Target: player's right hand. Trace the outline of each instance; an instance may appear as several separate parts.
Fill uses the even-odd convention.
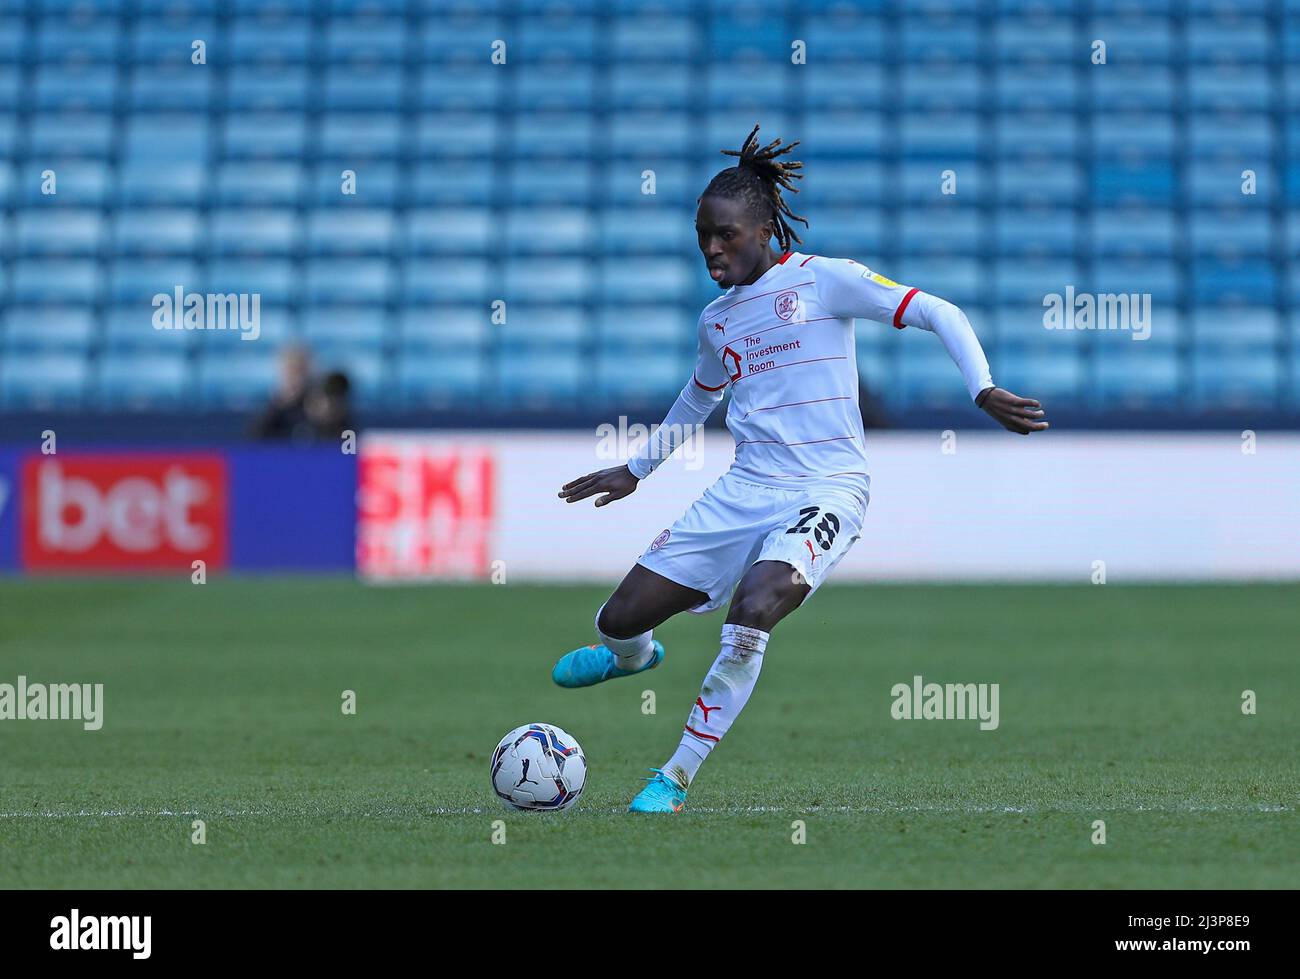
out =
[[[557,495],[570,504],[600,493],[606,494],[594,503],[598,507],[625,497],[634,492],[639,481],[625,465],[584,475],[564,485]]]

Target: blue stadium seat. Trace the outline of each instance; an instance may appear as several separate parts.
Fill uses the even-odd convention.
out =
[[[596,397],[607,403],[616,405],[629,400],[644,401],[661,401],[665,406],[670,405],[689,378],[692,362],[680,363],[657,349],[602,348],[596,351],[594,369],[595,379],[594,392]]]
[[[1015,158],[1001,160],[996,169],[994,184],[999,198],[1005,202],[1019,202],[1029,206],[1048,206],[1067,207],[1076,204],[1083,193],[1083,175],[1078,165],[1071,161]],[[964,178],[969,167],[957,173],[959,194],[964,186]]]
[[[214,76],[205,66],[195,66],[187,62],[176,66],[141,65],[137,68],[131,79],[129,95],[133,111],[145,113],[167,111],[204,112],[213,98]]]
[[[238,116],[228,116],[225,123],[224,148],[227,157],[239,159],[277,159],[296,158],[302,153],[305,135],[305,120],[301,115],[290,113],[258,113]]]
[[[652,347],[663,350],[677,348],[694,353],[697,347],[694,319],[688,321],[675,307],[663,304],[629,305],[597,306],[594,327],[594,341],[599,348],[614,348],[618,349]]]
[[[90,345],[95,334],[94,309],[88,306],[12,306],[5,312],[3,329],[0,333],[8,350],[24,350],[36,348],[67,351],[81,357]]]
[[[62,410],[78,406],[84,401],[89,373],[89,363],[83,353],[9,352],[0,361],[0,404],[7,408],[57,408]]]
[[[1251,259],[1238,262],[1208,259],[1195,261],[1192,268],[1193,286],[1193,297],[1196,303],[1205,305],[1230,303],[1268,305],[1275,302],[1279,286],[1272,265],[1265,260]]]
[[[217,171],[215,192],[217,201],[225,205],[243,206],[292,205],[296,203],[301,192],[302,170],[295,162],[225,162]]]
[[[606,302],[624,301],[639,302],[679,301],[691,288],[693,276],[703,277],[703,269],[683,259],[667,258],[645,258],[630,262],[615,259],[602,264],[599,277],[600,285],[599,298]]]
[[[149,158],[157,160],[176,161],[188,160],[205,161],[208,154],[210,130],[207,119],[180,113],[163,114],[151,113],[133,115],[127,128],[124,151],[128,158]]]
[[[378,111],[392,110],[402,104],[405,84],[400,67],[382,64],[351,67],[336,65],[331,67],[325,77],[323,100],[326,109],[331,112],[348,111]]]
[[[897,240],[903,252],[908,255],[937,253],[944,254],[951,253],[976,254],[991,236],[991,230],[977,209],[952,204],[945,206],[906,208],[901,212]]]
[[[660,255],[695,246],[694,230],[688,217],[680,212],[674,213],[663,207],[649,204],[639,208],[610,208],[605,210],[600,218],[598,246],[601,255],[638,254]]]
[[[184,258],[164,259],[119,259],[111,266],[108,296],[111,301],[152,315],[154,299],[160,295],[172,296],[178,286],[186,293],[205,291],[204,284],[197,273],[195,263]],[[241,291],[220,289],[215,291]]]
[[[392,243],[394,231],[392,214],[389,210],[356,206],[342,206],[334,208],[319,208],[310,213],[306,230],[306,246],[311,253],[321,255],[387,255]]]
[[[1276,310],[1262,307],[1227,307],[1206,307],[1197,309],[1192,317],[1192,334],[1194,343],[1221,347],[1247,344],[1257,348],[1278,342],[1283,334],[1281,320]]]
[[[856,60],[841,62],[812,59],[807,65],[800,68],[808,103],[817,106],[819,112],[860,111],[866,106],[881,98],[884,92],[884,69],[878,64]],[[810,151],[814,145],[809,141]]]
[[[198,205],[203,199],[208,174],[206,165],[196,161],[163,161],[145,158],[126,161],[121,167],[117,187],[119,204],[134,205]]]
[[[596,74],[588,63],[563,62],[538,66],[526,64],[518,68],[516,93],[515,97],[518,108],[525,113],[552,111],[583,114],[590,113],[596,100]]]
[[[509,351],[530,347],[577,349],[591,332],[586,312],[563,307],[516,304],[511,307],[505,322],[495,326],[493,332]]]
[[[386,300],[391,286],[392,266],[383,259],[358,258],[354,259],[315,259],[307,266],[304,296],[314,302],[382,303]]]
[[[1016,155],[1023,155],[1023,148],[1032,148],[1033,152],[1055,158],[1071,158],[1078,153],[1080,141],[1079,122],[1075,115],[1046,111],[997,116],[995,122],[995,136],[1000,146],[1014,149]]]
[[[1061,71],[1055,64],[1010,64],[998,71],[995,77],[995,97],[1000,110],[1011,112],[1072,112],[1079,101],[1079,86],[1077,76],[1073,73]],[[971,102],[968,108],[978,108],[984,97],[974,69],[968,69],[971,74],[966,84],[973,97],[981,102]]]
[[[120,350],[110,350],[105,352],[98,365],[98,396],[106,406],[128,408],[148,408],[176,405],[193,389],[192,370],[183,352],[178,350],[170,353]]]
[[[1272,230],[1271,215],[1262,209],[1239,204],[1235,207],[1212,210],[1193,210],[1190,215],[1191,246],[1197,255],[1252,256],[1264,256],[1270,251]]]
[[[462,349],[479,349],[497,327],[491,320],[492,312],[487,304],[479,305],[445,305],[403,310],[397,328],[401,345],[443,349],[449,352]],[[507,307],[507,320],[512,315]]]
[[[55,114],[40,114],[34,120],[30,135],[30,148],[34,154],[46,157],[72,157],[103,158],[107,156],[110,148],[113,134],[111,117],[105,114],[70,112]]]
[[[629,65],[639,61],[657,61],[667,58],[676,61],[692,61],[697,57],[704,39],[698,23],[686,17],[664,16],[664,5],[656,4],[618,17],[612,26],[610,45],[611,60],[618,65]],[[655,88],[653,83],[646,88]]]
[[[1091,288],[1085,290],[1078,279],[1073,280],[1076,284],[1076,290],[1097,293],[1151,294],[1153,303],[1161,307],[1174,304],[1180,288],[1180,275],[1178,267],[1174,261],[1154,258],[1121,257],[1100,259],[1094,263]]]
[[[694,139],[687,115],[683,113],[662,112],[621,112],[610,120],[608,139],[611,153],[618,155],[644,155],[651,146],[655,154],[686,155]]]
[[[260,23],[252,19],[240,18],[235,20],[231,33],[230,46],[232,60],[238,64],[257,62],[284,63],[301,62],[307,60],[311,44],[311,25],[305,18],[284,21],[274,24]]]
[[[415,346],[402,348],[398,364],[396,382],[400,399],[405,405],[418,407],[461,408],[473,407],[484,395],[489,381],[485,359],[475,350],[432,350]]]
[[[528,206],[540,204],[589,204],[592,195],[594,175],[588,164],[579,162],[553,163],[533,161],[512,168],[507,178],[506,193],[512,204]],[[464,177],[465,183],[483,182],[485,200],[491,176],[490,168],[475,163],[475,180]],[[473,196],[452,192],[438,200],[478,203]],[[628,185],[636,187],[639,195],[640,173],[639,169],[628,174]],[[439,182],[445,182],[447,174],[439,174]],[[447,190],[451,191],[453,185],[447,184]]]
[[[1117,49],[1116,57],[1123,59],[1111,62],[1109,52],[1106,66],[1096,66],[1088,74],[1094,103],[1108,112],[1133,113],[1171,112],[1175,99],[1175,82],[1173,73],[1157,61],[1147,59],[1132,53],[1128,45],[1137,40],[1126,35],[1113,34],[1107,36],[1124,38],[1124,45]],[[1140,58],[1135,62],[1128,59],[1133,57]]]
[[[308,104],[309,78],[308,70],[300,64],[273,63],[265,65],[245,65],[230,73],[226,98],[231,109],[243,113],[290,112],[303,110]]]
[[[214,408],[237,409],[250,409],[266,402],[277,383],[278,369],[271,350],[256,342],[240,343],[238,347],[233,346],[221,354],[210,352],[198,361],[197,391],[202,406]]]
[[[408,213],[405,230],[405,249],[412,254],[485,255],[493,245],[496,237],[494,232],[492,214],[488,208],[462,207],[414,209]]]
[[[1170,211],[1164,209],[1126,208],[1093,208],[1091,232],[1094,251],[1099,255],[1111,257],[1128,255],[1156,258],[1167,258],[1173,254],[1178,234],[1175,217]]]
[[[1098,406],[1111,405],[1120,409],[1128,407],[1148,407],[1166,410],[1177,406],[1183,373],[1177,351],[1167,346],[1153,346],[1148,343],[1131,341],[1123,344],[1106,344],[1098,352],[1095,367],[1095,402]]]
[[[403,284],[401,302],[410,305],[421,305],[437,302],[462,302],[477,301],[486,304],[492,297],[518,301],[528,297],[515,295],[505,288],[500,276],[485,259],[450,257],[410,260],[402,267],[400,275]],[[576,294],[579,290],[573,289],[570,294]]]
[[[1231,408],[1236,408],[1275,403],[1280,393],[1283,376],[1280,363],[1273,348],[1268,346],[1252,347],[1234,345],[1230,347],[1219,346],[1194,349],[1192,363],[1192,395],[1203,403],[1215,403]]]
[[[104,223],[99,211],[60,209],[55,219],[47,209],[37,207],[18,212],[16,241],[17,253],[28,256],[94,257],[102,242]]]
[[[643,63],[618,60],[612,67],[609,95],[612,109],[618,113],[634,110],[682,111],[693,103],[693,83],[689,73],[678,69],[676,65],[658,60],[659,56],[656,61]]]
[[[120,256],[151,255],[189,255],[195,252],[200,239],[201,229],[198,213],[193,209],[167,209],[135,210],[119,212],[113,229],[112,246],[115,253]]]
[[[437,60],[425,60],[425,69],[421,72],[417,97],[421,106],[433,111],[488,111],[494,109],[501,99],[506,77],[497,66],[490,65],[485,57],[465,64],[444,64]]]
[[[211,218],[211,247],[216,255],[263,255],[280,256],[289,255],[299,232],[296,213],[289,209],[275,209],[261,207],[248,209],[223,209],[215,211]]]
[[[459,157],[472,156],[488,159],[494,152],[503,130],[497,116],[463,111],[451,112],[426,112],[420,116],[415,141],[416,152],[422,158],[434,160],[445,157]]]
[[[12,298],[18,302],[49,303],[89,303],[97,297],[99,282],[99,267],[94,260],[66,260],[33,259],[16,261],[13,265],[11,284]]]
[[[1074,255],[1077,244],[1078,231],[1075,211],[1070,209],[1037,208],[1013,209],[1004,208],[997,213],[995,241],[999,253],[1004,256],[1027,255],[1044,257]],[[982,240],[972,251],[981,246],[987,247],[988,236],[985,232]]]
[[[596,239],[591,215],[585,209],[567,208],[539,208],[517,211],[507,216],[504,227],[499,230],[499,238],[507,253],[514,255],[541,254],[563,254],[586,253]]]
[[[209,291],[220,293],[256,293],[260,295],[263,308],[288,302],[297,296],[298,287],[293,265],[289,260],[260,257],[255,259],[249,258],[224,258],[214,261],[210,268],[207,286]]]
[[[557,353],[533,354],[529,356],[506,356],[497,362],[495,374],[502,398],[510,403],[530,403],[550,405],[572,403],[579,393],[591,380],[591,371],[582,358],[574,355],[572,351]]]
[[[391,319],[382,306],[374,305],[347,307],[334,304],[327,304],[319,307],[304,307],[301,317],[301,336],[311,346],[323,344],[356,346],[378,351],[393,332]]]
[[[1167,115],[1157,113],[1125,114],[1106,112],[1096,117],[1093,127],[1095,145],[1101,153],[1114,155],[1119,152],[1148,154],[1164,156],[1171,155],[1175,147],[1176,134],[1173,119]]]
[[[36,104],[42,111],[73,113],[84,111],[111,112],[118,93],[118,69],[111,64],[75,63],[67,66],[44,66],[35,74],[34,89]]]

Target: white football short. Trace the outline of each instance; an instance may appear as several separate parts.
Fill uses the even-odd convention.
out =
[[[867,503],[861,494],[847,488],[819,486],[785,489],[752,482],[727,471],[671,527],[659,534],[637,561],[641,565],[669,579],[708,594],[710,600],[690,610],[699,613],[711,612],[725,603],[750,566],[760,560],[782,561],[797,569],[814,591],[860,536]]]

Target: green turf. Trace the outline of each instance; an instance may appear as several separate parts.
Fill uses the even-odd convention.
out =
[[[703,770],[682,816],[633,818],[622,811],[645,770],[668,756],[715,649],[722,615],[680,617],[658,630],[669,656],[658,671],[583,691],[554,689],[548,672],[555,655],[590,639],[591,616],[608,589],[513,586],[367,588],[346,580],[268,579],[213,580],[204,586],[154,581],[0,581],[0,681],[104,682],[105,727],[88,733],[74,722],[0,720],[0,887],[528,887],[549,886],[826,887],[1293,887],[1300,878],[1300,686],[1296,681],[1295,615],[1300,586],[827,587],[774,633],[759,686],[745,713]],[[591,777],[576,812],[507,815],[489,791],[486,759],[500,735],[533,719],[559,723],[583,743]],[[1000,729],[982,733],[972,721],[892,721],[890,687],[919,673],[929,681],[1000,683]],[[191,819],[207,820],[207,844],[191,844]],[[357,691],[358,715],[341,714],[343,690]],[[1244,689],[1257,691],[1258,715],[1242,716]],[[1107,845],[1090,843],[1093,820],[1106,820]],[[807,844],[791,843],[793,820],[806,822]],[[642,691],[657,694],[657,714],[642,713]],[[492,844],[493,821],[504,820],[507,844]]]

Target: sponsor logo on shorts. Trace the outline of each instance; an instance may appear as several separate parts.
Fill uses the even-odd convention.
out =
[[[794,315],[798,308],[799,301],[797,292],[788,291],[780,294],[774,299],[774,311],[780,319],[788,321]]]
[[[649,548],[649,550],[653,551],[658,549],[666,543],[670,537],[671,532],[669,529],[665,529],[653,540]]]

